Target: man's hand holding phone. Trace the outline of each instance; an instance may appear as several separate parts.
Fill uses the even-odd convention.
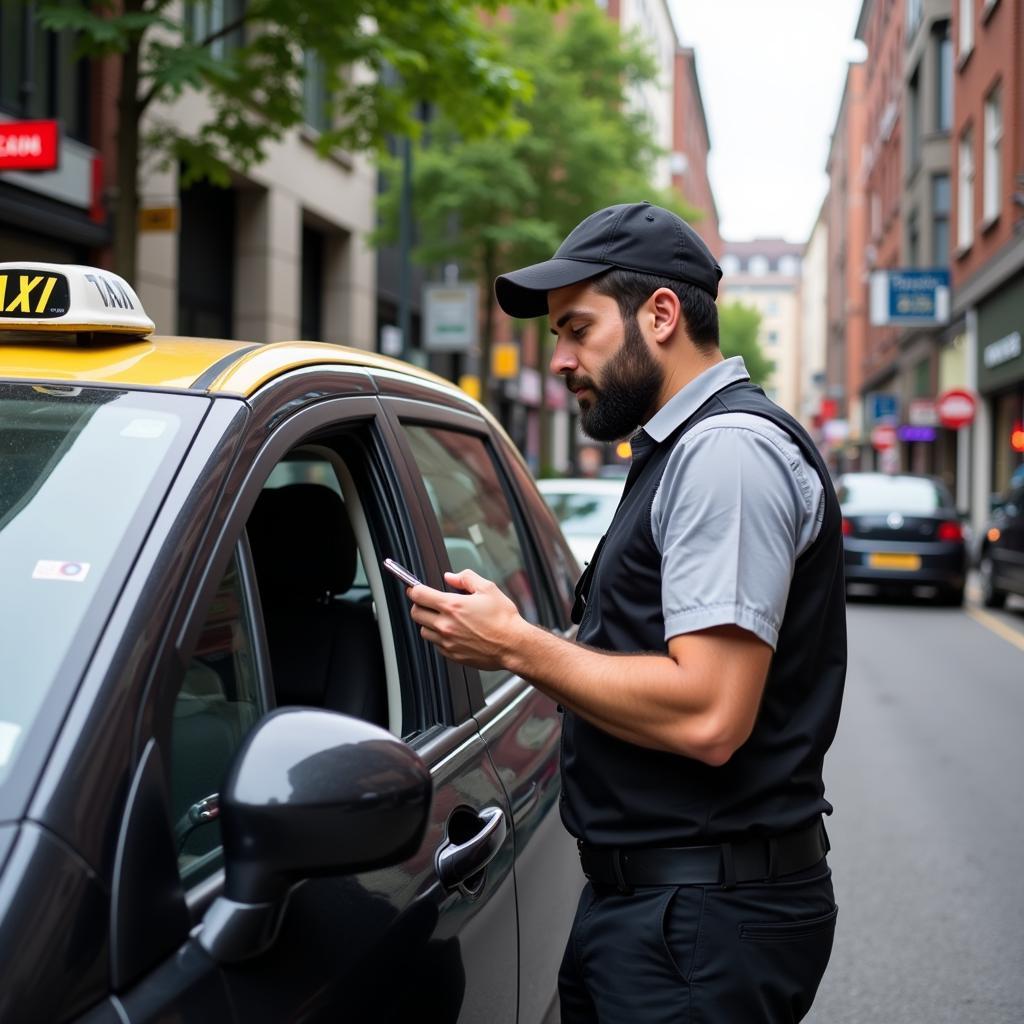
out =
[[[521,628],[531,628],[520,616],[514,603],[492,582],[469,569],[459,573],[445,572],[445,581],[454,592],[439,591],[425,585],[416,576],[392,559],[384,559],[384,566],[410,587],[417,588],[410,615],[420,627],[421,636],[431,642],[449,659],[483,669],[505,668],[504,660],[517,646],[516,636]]]

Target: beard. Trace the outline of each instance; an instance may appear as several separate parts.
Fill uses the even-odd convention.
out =
[[[570,389],[588,388],[594,396],[593,400],[580,400],[580,424],[585,434],[596,441],[611,442],[630,435],[656,411],[656,403],[664,382],[664,371],[649,351],[635,315],[624,319],[625,332],[623,344],[603,369],[600,385],[585,376],[571,375],[565,379]]]

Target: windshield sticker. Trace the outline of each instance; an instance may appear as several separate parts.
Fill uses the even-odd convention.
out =
[[[0,767],[4,766],[10,759],[16,742],[22,730],[20,725],[10,722],[0,721]]]
[[[59,580],[73,582],[84,582],[90,568],[90,563],[67,561],[39,560],[36,564],[32,574],[32,579],[53,580]]]
[[[120,432],[121,436],[130,438],[151,439],[160,438],[165,432],[167,428],[167,421],[149,418],[133,418]]]

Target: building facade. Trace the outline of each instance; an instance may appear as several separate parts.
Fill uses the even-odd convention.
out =
[[[140,181],[140,225],[137,291],[160,330],[190,335],[224,336],[267,342],[299,337],[375,349],[376,258],[366,239],[375,226],[376,173],[363,156],[337,153],[325,159],[316,152],[315,111],[309,108],[307,124],[266,148],[267,159],[247,172],[234,171],[230,189],[203,183],[185,186],[178,167],[144,169]],[[196,131],[210,111],[204,96],[192,93],[147,115],[149,129],[168,119],[187,131]],[[162,219],[147,218],[146,211],[171,209],[172,215]],[[145,229],[151,219],[159,225],[155,230]]]
[[[826,396],[835,403],[822,427],[828,437],[827,450],[830,465],[837,470],[860,468],[867,441],[864,428],[861,392],[867,324],[866,291],[866,261],[867,209],[863,169],[867,135],[865,92],[866,73],[863,64],[849,64],[826,167],[830,185],[826,200],[828,230],[826,376]]]
[[[864,0],[855,36],[866,44],[868,55],[865,66],[866,149],[862,171],[867,203],[867,234],[864,258],[866,273],[899,269],[902,263],[903,221],[903,140],[905,133],[904,57],[904,0]],[[863,421],[868,433],[881,418],[890,419],[893,404],[873,396],[890,396],[899,408],[898,350],[899,332],[895,327],[875,325],[869,317],[864,345],[862,396],[864,404]],[[897,451],[880,453],[869,447],[866,451],[875,464],[896,469]]]
[[[800,350],[798,384],[799,404],[796,415],[824,450],[823,424],[825,420],[835,418],[836,400],[829,398],[827,390],[826,367],[828,332],[828,203],[825,199],[801,257],[800,310]]]
[[[48,171],[0,170],[0,261],[27,260],[105,264],[109,256],[110,222],[104,199],[104,187],[113,183],[114,171],[107,150],[112,150],[113,111],[111,84],[104,64],[75,58],[72,34],[44,31],[31,16],[29,5],[0,3],[0,121],[56,119],[61,128],[59,168]]]
[[[758,340],[763,353],[774,365],[774,371],[764,385],[767,395],[794,415],[799,417],[801,406],[801,259],[804,246],[779,239],[765,238],[748,241],[725,241],[722,260],[723,284],[729,299],[757,309],[761,316]]]
[[[952,266],[954,320],[965,336],[969,380],[980,399],[971,435],[972,460],[971,509],[976,526],[983,523],[991,495],[1005,490],[1014,471],[1024,462],[1024,453],[1014,447],[1015,431],[1024,426],[1024,146],[1024,0],[958,0],[953,4],[952,33],[955,49],[954,117],[952,155],[952,220],[954,224]]]
[[[724,251],[719,229],[718,213],[708,173],[708,160],[711,148],[711,140],[700,89],[696,53],[692,48],[676,47],[673,83],[673,117],[672,148],[670,162],[672,187],[682,195],[700,214],[693,225],[715,256],[719,259]]]
[[[906,8],[904,72],[903,76],[905,121],[903,162],[901,267],[948,272],[951,249],[951,140],[953,113],[953,83],[952,0],[913,0]],[[900,331],[898,338],[898,394],[904,431],[898,448],[900,465],[913,471],[938,475],[952,488],[963,487],[957,467],[967,463],[960,432],[940,427],[935,404],[941,392],[966,385],[962,333],[946,324]]]

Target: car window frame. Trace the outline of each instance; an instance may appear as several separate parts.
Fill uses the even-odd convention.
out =
[[[256,616],[255,644],[266,709],[274,706],[262,609],[244,526],[266,479],[287,453],[299,447],[369,427],[379,447],[377,468],[395,490],[391,503],[405,549],[397,554],[412,561],[412,553],[421,552],[423,575],[438,582],[440,572],[426,528],[401,509],[414,484],[394,430],[379,398],[374,393],[338,394],[343,377],[366,378],[366,373],[332,372],[332,368],[310,368],[266,389],[253,404],[254,417],[231,475],[238,481],[228,502],[222,502],[220,520],[205,548],[210,552],[174,636],[175,662],[182,671],[160,688],[176,692],[216,590],[238,543],[244,544],[244,581],[247,603]],[[416,749],[446,747],[445,732],[452,743],[464,741],[465,724],[472,722],[463,671],[445,661],[418,636],[410,655],[415,675],[414,683],[433,700],[417,699],[417,706],[433,715],[408,742]],[[184,891],[192,923],[196,923],[224,886],[223,867]],[[316,398],[282,417],[279,409],[289,407],[288,396],[293,391]],[[397,644],[407,644],[406,638],[416,629],[409,618],[409,631],[395,630]],[[397,619],[397,604],[388,608],[395,626]],[[170,772],[169,753],[165,757],[165,769]]]
[[[404,430],[406,425],[449,430],[478,437],[489,455],[510,510],[523,553],[526,570],[541,612],[541,627],[563,633],[564,628],[557,604],[541,569],[543,562],[532,530],[519,500],[502,442],[486,419],[471,409],[438,408],[425,399],[406,395],[402,397],[385,397],[383,403],[387,414],[393,417],[393,428],[402,450],[423,517],[429,521],[434,556],[440,565],[450,565],[442,534],[413,451]],[[515,700],[529,683],[513,673],[485,695],[478,669],[463,667],[471,709],[474,715],[487,708],[501,708]]]

